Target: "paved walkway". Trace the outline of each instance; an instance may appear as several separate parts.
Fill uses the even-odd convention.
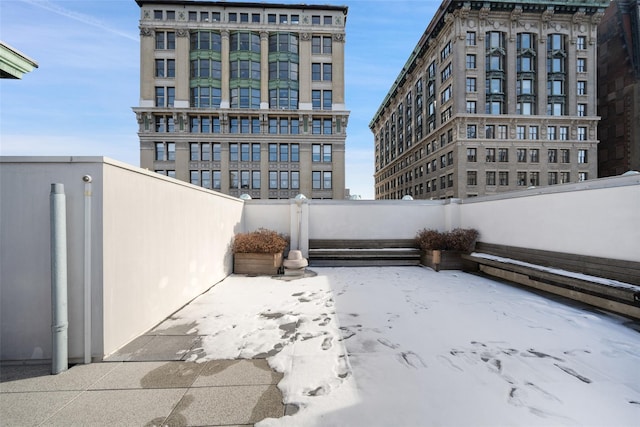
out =
[[[251,425],[265,418],[280,418],[290,411],[282,404],[282,395],[277,385],[283,376],[271,370],[266,359],[236,360],[214,360],[199,364],[188,360],[198,346],[200,338],[189,325],[165,329],[162,324],[148,333],[141,336],[101,363],[74,366],[59,375],[50,375],[51,365],[39,365],[1,366],[0,371],[0,423],[3,427],[36,425],[57,426],[242,426]]]

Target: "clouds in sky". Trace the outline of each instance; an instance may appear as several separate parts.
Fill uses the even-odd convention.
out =
[[[40,67],[19,80],[0,81],[0,155],[93,155],[110,157],[135,165],[139,165],[139,147],[136,118],[131,109],[139,103],[139,40],[138,29],[140,10],[134,0],[5,0],[0,3],[0,39],[37,61]],[[352,193],[370,199],[374,197],[373,177],[374,169],[374,140],[368,125],[440,4],[436,1],[380,1],[376,0],[336,1],[316,0],[298,1],[282,0],[275,3],[344,4],[348,6],[345,64],[346,104],[351,113],[347,130],[346,171],[346,184]]]

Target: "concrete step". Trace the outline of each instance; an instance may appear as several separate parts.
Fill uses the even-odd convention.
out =
[[[309,250],[309,262],[310,266],[379,266],[418,265],[420,262],[420,250],[413,248],[377,248],[373,249],[357,248],[316,248]]]

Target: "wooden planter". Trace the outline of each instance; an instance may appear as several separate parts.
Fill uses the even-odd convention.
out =
[[[429,250],[421,252],[421,264],[437,271],[442,270],[463,270],[463,261],[461,257],[462,252],[458,251],[453,251]]]
[[[280,253],[238,253],[234,254],[234,273],[239,274],[262,275],[277,275],[281,266],[282,266],[283,256],[282,252]]]

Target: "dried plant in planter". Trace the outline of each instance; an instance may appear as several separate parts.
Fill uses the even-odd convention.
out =
[[[418,232],[416,236],[416,242],[422,251],[430,250],[449,250],[465,252],[469,252],[473,250],[477,239],[479,235],[478,231],[474,229],[462,229],[458,228],[448,232],[441,232],[431,229],[424,229]]]
[[[457,228],[448,233],[447,234],[447,245],[449,250],[454,250],[462,252],[470,252],[474,250],[477,239],[479,235],[478,231],[474,229],[465,229]]]
[[[255,231],[246,233],[239,233],[234,238],[232,249],[234,253],[280,253],[284,251],[288,244],[288,238],[272,230],[261,228]]]
[[[424,251],[429,250],[444,250],[446,247],[446,234],[432,229],[424,229],[419,231],[416,237],[416,242],[419,248]]]

